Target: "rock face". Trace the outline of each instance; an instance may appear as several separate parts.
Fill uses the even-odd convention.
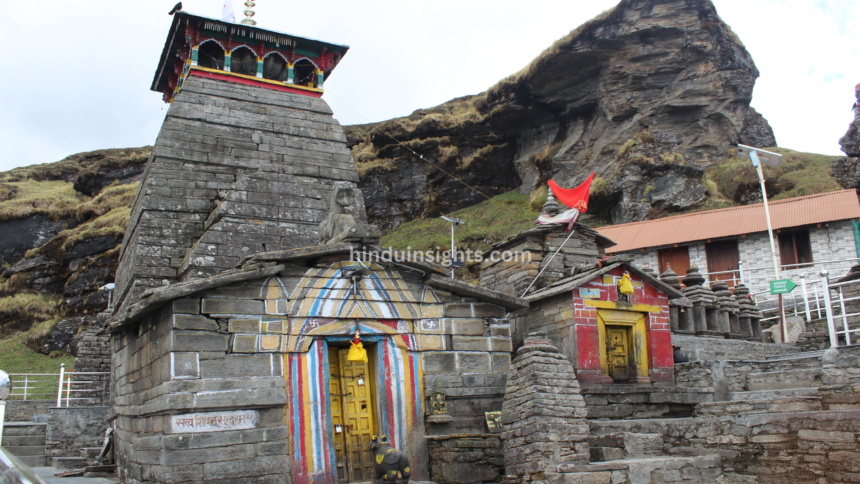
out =
[[[7,263],[14,264],[22,258],[28,250],[45,245],[61,231],[72,226],[77,225],[77,221],[73,218],[54,221],[48,219],[42,215],[37,215],[20,220],[14,220],[0,224],[0,231],[3,235],[0,239],[0,265]]]
[[[844,158],[840,158],[834,161],[832,165],[832,174],[844,188],[860,188],[860,108],[855,107],[855,117],[847,132],[839,141],[842,151],[848,156]],[[857,102],[860,103],[860,91],[856,91]]]
[[[581,26],[549,48],[521,72],[502,81],[482,95],[461,98],[432,109],[417,111],[411,116],[378,124],[346,128],[358,166],[385,167],[372,176],[361,176],[371,223],[390,228],[417,216],[434,216],[484,198],[427,162],[440,165],[455,176],[491,195],[515,183],[525,195],[551,178],[564,186],[572,186],[596,170],[597,179],[609,183],[597,211],[612,215],[613,223],[643,220],[652,210],[669,211],[686,209],[706,200],[701,169],[730,156],[732,145],[740,141],[761,146],[775,146],[775,138],[766,120],[749,106],[758,73],[750,55],[732,30],[720,19],[711,0],[622,0],[615,8]],[[464,170],[462,161],[477,153],[483,164]]]
[[[738,143],[756,147],[776,147],[777,143],[772,129],[765,118],[750,106],[744,119],[743,127],[739,136]]]

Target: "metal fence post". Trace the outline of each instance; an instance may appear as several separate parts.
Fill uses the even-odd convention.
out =
[[[823,268],[821,272],[822,280],[822,286],[824,302],[829,334],[830,338],[831,348],[838,347],[838,343],[831,304],[828,272],[826,268]]]
[[[28,382],[28,375],[25,375],[24,389],[23,396],[23,400],[25,401],[27,400]]]
[[[65,367],[65,363],[61,364],[59,379],[59,383],[57,397],[57,407],[61,407],[62,391],[64,377]]]
[[[805,279],[805,275],[801,274],[800,276],[802,292],[803,302],[804,300],[804,306],[806,314],[806,321],[811,323],[811,318],[809,304],[807,289]]]

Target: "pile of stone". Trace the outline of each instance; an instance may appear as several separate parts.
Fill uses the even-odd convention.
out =
[[[560,464],[579,466],[588,464],[590,456],[588,442],[588,425],[583,418],[587,415],[585,405],[572,365],[548,339],[546,333],[530,333],[513,361],[507,383],[502,415],[504,430],[502,435],[506,474],[504,482],[509,484],[531,482],[547,472],[554,472]]]

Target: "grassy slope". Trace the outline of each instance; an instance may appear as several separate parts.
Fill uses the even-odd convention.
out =
[[[114,184],[104,189],[93,198],[78,192],[70,181],[96,175],[110,169],[122,168],[146,162],[152,147],[103,150],[72,155],[58,162],[22,167],[0,173],[0,223],[41,214],[52,220],[75,218],[81,223],[76,227],[65,230],[41,248],[27,253],[29,258],[41,253],[58,259],[77,244],[102,235],[123,236],[130,210],[140,183]],[[33,350],[62,317],[62,308],[57,305],[63,294],[52,295],[38,294],[30,288],[30,275],[17,274],[10,277],[0,277],[0,369],[10,373],[57,373],[60,363],[65,363],[68,369],[72,368],[74,357],[64,354],[44,355]]]

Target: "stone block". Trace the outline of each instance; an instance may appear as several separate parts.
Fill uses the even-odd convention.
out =
[[[232,333],[260,333],[262,326],[261,320],[257,319],[231,319],[229,322],[229,331]]]
[[[497,352],[506,352],[510,353],[512,350],[512,343],[510,337],[489,337],[490,345],[490,351]]]
[[[427,352],[423,354],[423,369],[425,374],[434,373],[453,373],[457,372],[457,358],[455,353],[451,352]]]
[[[216,321],[202,316],[196,315],[173,314],[173,327],[177,329],[208,331],[217,331],[218,325]]]
[[[290,471],[289,461],[281,455],[273,455],[269,456],[261,456],[253,458],[242,457],[238,460],[204,463],[204,481],[209,482],[219,479],[236,479],[270,475],[275,475],[282,476],[282,479],[286,479]],[[237,456],[231,452],[224,452],[235,459]]]
[[[233,459],[241,459],[246,462],[250,462],[255,453],[255,444],[243,444],[226,447],[186,450],[176,450],[169,452],[160,453],[160,464],[167,466],[182,466],[192,464],[198,464],[213,465],[220,461],[226,461],[230,462]],[[232,461],[230,465],[236,465],[236,461]]]
[[[462,373],[479,372],[487,372],[491,371],[490,353],[471,353],[461,352],[457,354],[457,370]]]
[[[484,334],[484,322],[480,319],[451,319],[446,321],[451,325],[451,329],[450,333],[456,335],[475,335],[479,336]]]
[[[473,336],[455,336],[457,335],[451,337],[453,350],[462,351],[490,351],[490,343],[489,338],[481,336],[477,337]]]
[[[507,311],[501,307],[486,303],[450,303],[444,305],[444,313],[445,317],[458,318],[503,318]]]
[[[228,355],[225,359],[213,360],[205,360],[200,362],[200,376],[205,379],[218,378],[261,377],[273,376],[272,355],[266,354],[260,355]]]
[[[510,368],[511,356],[509,352],[507,353],[491,353],[492,365],[492,372],[508,372]]]
[[[171,362],[172,368],[171,373],[171,377],[175,379],[200,378],[200,373],[198,353],[194,352],[173,352],[171,355]]]
[[[418,334],[416,337],[417,347],[419,351],[441,351],[446,349],[445,346],[446,337],[441,335],[434,335]]]
[[[241,299],[221,299],[205,298],[202,302],[202,307],[201,312],[205,314],[249,314],[260,315],[264,314],[263,302],[259,300]]]
[[[171,304],[173,313],[194,314],[200,314],[200,299],[176,299]]]
[[[228,347],[228,335],[216,333],[196,331],[175,330],[172,336],[172,350],[179,352],[218,351],[227,351]]]

